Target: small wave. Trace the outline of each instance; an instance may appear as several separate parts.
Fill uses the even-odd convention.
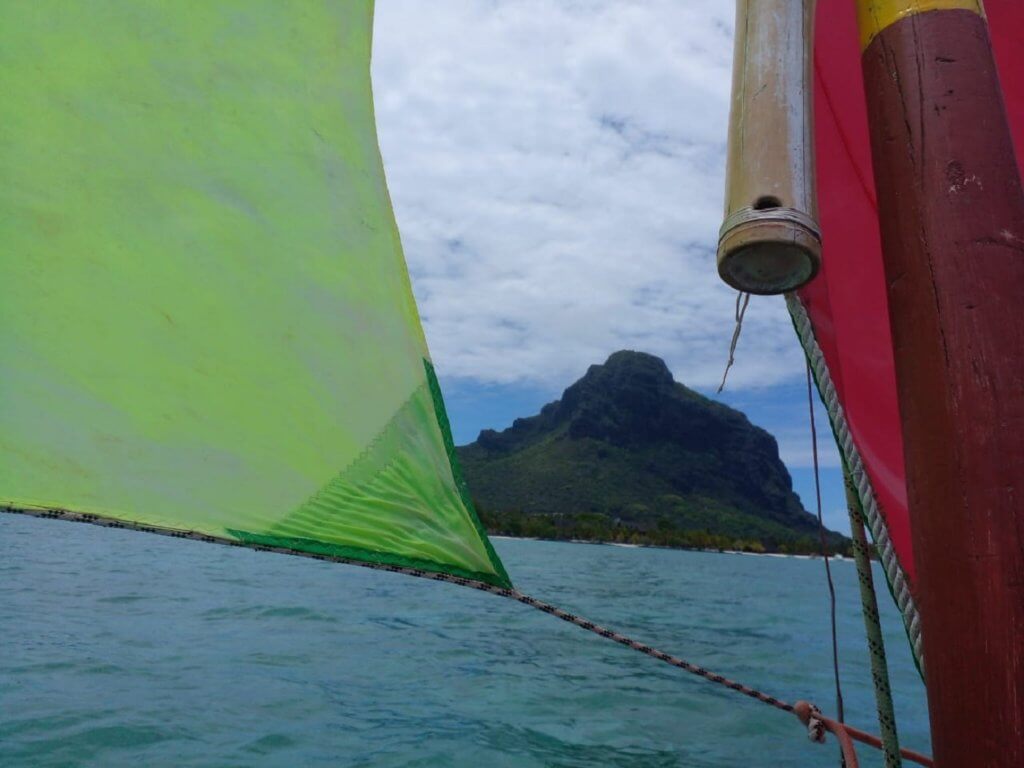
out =
[[[310,621],[330,623],[337,623],[337,617],[302,606],[222,606],[205,611],[202,615],[205,619],[212,620],[235,619],[242,618],[269,619],[280,618],[301,621]]]
[[[112,595],[95,599],[97,603],[110,604],[128,604],[146,601],[153,601],[153,595]]]
[[[294,739],[284,734],[272,733],[255,740],[243,747],[243,751],[254,754],[263,755],[267,755],[280,750],[292,747],[297,746],[298,742]]]

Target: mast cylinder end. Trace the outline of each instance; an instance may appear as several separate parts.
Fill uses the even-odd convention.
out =
[[[806,214],[794,209],[782,208],[759,210],[745,208],[736,212],[724,222],[720,236],[717,256],[719,275],[727,284],[743,292],[761,295],[776,295],[796,290],[810,281],[818,272],[821,262],[821,237],[816,223]]]

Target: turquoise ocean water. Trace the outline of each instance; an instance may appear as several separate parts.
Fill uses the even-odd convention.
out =
[[[466,766],[836,766],[836,748],[811,744],[795,718],[582,631],[530,608],[467,589],[357,568],[90,526],[0,515],[0,766]],[[518,588],[789,701],[805,697],[834,712],[825,582],[820,561],[499,539],[495,544]],[[877,731],[853,564],[835,563],[844,690],[849,721]],[[906,746],[929,749],[924,693],[887,594],[883,607],[902,738]],[[862,765],[881,765],[877,755],[862,747]]]

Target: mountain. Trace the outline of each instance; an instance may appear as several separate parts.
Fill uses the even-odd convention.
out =
[[[818,521],[803,508],[779,455],[777,443],[768,432],[751,424],[744,414],[705,397],[675,381],[662,359],[641,352],[622,351],[612,354],[603,365],[592,365],[584,376],[565,390],[561,399],[545,405],[537,416],[518,419],[505,431],[483,430],[475,442],[457,449],[467,483],[485,523],[493,532],[533,534],[556,538],[578,537],[668,544],[796,551],[817,551]],[[843,548],[844,538],[830,532],[830,545]]]

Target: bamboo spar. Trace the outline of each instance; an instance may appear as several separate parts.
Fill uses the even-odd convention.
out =
[[[815,187],[812,109],[812,43],[815,0],[737,0],[733,86],[728,147],[725,220],[721,228],[718,250],[718,271],[725,282],[743,292],[758,294],[776,294],[794,290],[812,279],[820,267],[821,249]]]

